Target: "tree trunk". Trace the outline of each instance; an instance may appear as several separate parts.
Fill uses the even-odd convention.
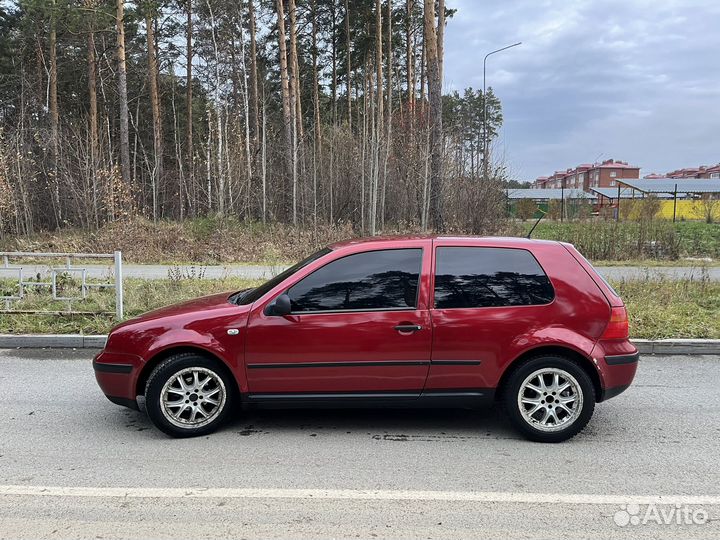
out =
[[[289,180],[292,174],[294,152],[294,140],[293,136],[294,126],[294,118],[292,112],[293,107],[290,105],[294,103],[291,93],[291,87],[289,79],[286,36],[283,0],[276,0],[276,6],[278,30],[278,36],[280,63],[281,86],[283,107],[284,128],[285,134],[285,165],[286,175]],[[296,199],[295,201],[296,188],[293,183],[293,214],[294,222],[296,219]]]
[[[250,31],[250,98],[251,126],[254,150],[257,148],[259,137],[259,108],[258,85],[258,79],[256,23],[254,0],[248,0],[249,23]]]
[[[297,139],[302,140],[304,136],[302,119],[303,120],[301,100],[299,66],[297,44],[297,10],[295,0],[289,0],[288,7],[289,11],[290,35],[290,57],[291,79],[293,88],[292,92],[295,100],[295,116]]]
[[[445,21],[445,0],[438,0],[438,11],[437,18],[438,16],[437,31],[437,51],[440,83],[442,84],[444,77],[444,43]]]
[[[383,138],[384,124],[383,105],[384,107],[383,76],[382,13],[381,0],[375,0],[375,11],[376,16],[375,25],[375,67],[376,71],[375,78],[376,91],[375,112],[373,131],[373,149],[372,178],[370,213],[370,235],[375,235],[377,231],[380,178],[380,156]]]
[[[425,44],[428,78],[430,137],[430,215],[431,227],[438,231],[442,231],[444,227],[442,209],[442,183],[443,177],[442,132],[442,86],[440,76],[440,60],[438,56],[438,39],[435,20],[434,0],[424,0],[424,11]]]
[[[97,97],[97,63],[95,45],[94,25],[95,21],[94,15],[90,15],[87,42],[88,84],[89,108],[89,145],[90,173],[92,181],[93,201],[93,214],[95,227],[99,227],[98,200],[97,171],[98,165],[98,120]],[[86,0],[85,7],[92,10],[96,7],[94,0]]]
[[[158,67],[154,29],[154,18],[153,7],[146,5],[145,21],[146,27],[148,66],[148,75],[153,125],[153,142],[154,164],[152,174],[152,185],[153,219],[158,220],[158,193],[163,173],[163,156],[162,123],[160,104],[158,76]]]
[[[413,16],[415,0],[406,0],[406,64],[407,86],[407,98],[408,108],[412,116],[415,104],[415,64],[414,43]]]
[[[120,152],[121,174],[127,189],[131,181],[131,168],[129,134],[129,116],[127,90],[127,75],[125,53],[124,9],[124,0],[116,0],[116,8],[117,50],[116,50],[118,66],[117,67],[117,76],[118,94],[120,110]]]
[[[383,180],[381,193],[380,214],[380,226],[384,228],[386,199],[388,176],[388,165],[391,149],[392,111],[393,104],[392,101],[392,86],[393,82],[392,71],[393,67],[392,60],[392,0],[387,0],[387,22],[386,55],[387,87],[387,105],[385,119],[386,122],[385,127],[385,154],[383,164]]]
[[[345,23],[346,45],[346,60],[347,65],[346,67],[347,71],[346,78],[347,105],[348,115],[348,125],[350,132],[352,129],[352,79],[351,56],[350,18],[349,1],[345,0],[344,6],[345,10]]]
[[[425,102],[426,98],[426,68],[427,64],[426,59],[426,41],[425,36],[422,43],[421,51],[420,74],[420,78],[419,82],[420,86],[420,97],[421,105]]]
[[[59,115],[58,106],[57,83],[58,70],[56,46],[57,30],[56,2],[53,0],[51,8],[52,9],[50,23],[49,48],[50,62],[49,85],[49,108],[51,128],[52,150],[52,160],[53,176],[52,180],[53,200],[53,204],[55,208],[56,226],[60,227],[63,221],[62,210],[60,203],[59,176]]]
[[[186,143],[186,153],[185,157],[186,163],[187,181],[192,188],[194,194],[194,185],[193,132],[193,110],[192,77],[193,41],[192,34],[193,30],[192,19],[192,0],[186,0],[186,16],[187,20],[186,35],[186,131],[185,135]],[[181,219],[184,211],[184,202],[181,195],[180,204]],[[197,201],[193,200],[190,204],[190,208],[195,208]]]
[[[225,106],[222,101],[221,94],[220,57],[216,33],[217,26],[210,0],[205,0],[207,5],[210,18],[210,24],[211,36],[215,59],[215,84],[213,102],[214,100],[214,110],[216,117],[217,143],[216,159],[217,161],[217,178],[218,182],[217,191],[217,200],[218,204],[217,211],[221,217],[225,214],[226,179],[225,175],[224,158],[224,146],[226,140],[224,136],[223,125],[223,114]]]
[[[333,126],[337,126],[337,93],[337,83],[338,79],[337,74],[337,23],[336,18],[337,16],[335,2],[331,2],[331,13],[332,23],[331,27],[332,53],[332,77],[331,84],[332,106],[332,114]],[[317,39],[315,35],[314,39],[314,43],[316,43]]]
[[[316,150],[318,154],[321,152],[322,142],[322,130],[320,113],[319,90],[318,63],[318,58],[317,35],[318,31],[317,20],[317,0],[312,0],[312,50],[313,72],[313,92],[314,114],[314,127],[316,146]]]

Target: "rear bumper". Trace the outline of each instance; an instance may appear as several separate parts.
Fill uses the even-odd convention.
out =
[[[640,356],[636,349],[635,352],[619,354],[605,355],[603,359],[598,362],[603,380],[602,391],[598,401],[604,401],[620,394],[626,390],[631,384],[635,376]]]
[[[113,353],[102,351],[93,360],[93,367],[98,385],[107,398],[113,403],[138,410],[135,385],[142,363],[142,357],[125,353]]]

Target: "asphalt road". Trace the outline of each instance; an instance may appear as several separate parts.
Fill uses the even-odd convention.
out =
[[[284,265],[274,266],[250,265],[205,266],[201,265],[143,265],[127,264],[122,266],[125,278],[160,279],[167,279],[170,274],[185,276],[201,276],[207,279],[217,279],[227,277],[237,277],[247,279],[268,279],[285,269]],[[607,279],[618,280],[635,280],[648,278],[655,279],[702,279],[706,278],[715,281],[720,281],[720,267],[691,267],[687,266],[665,267],[616,266],[612,267],[597,267],[598,271]],[[91,278],[105,278],[111,275],[111,267],[98,265],[86,265],[87,276]],[[25,265],[23,271],[25,278],[38,274],[47,275],[48,265]],[[17,276],[16,272],[10,272],[1,270],[4,276]]]
[[[0,538],[459,538],[500,537],[631,538],[720,537],[720,403],[716,384],[720,377],[720,357],[663,357],[642,359],[635,385],[623,395],[598,406],[589,427],[571,442],[545,446],[519,439],[497,411],[274,411],[242,413],[217,434],[197,439],[173,440],[153,429],[144,414],[124,409],[107,402],[96,386],[90,364],[91,352],[7,350],[0,354]],[[684,509],[697,517],[685,524]]]

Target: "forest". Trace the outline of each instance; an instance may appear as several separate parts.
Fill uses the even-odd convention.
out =
[[[140,217],[151,221],[230,216],[242,221],[285,224],[302,228],[341,224],[365,235],[398,228],[492,234],[500,225],[506,212],[502,187],[507,175],[501,155],[492,151],[503,120],[501,104],[491,89],[443,92],[444,42],[456,13],[441,0],[7,0],[0,2],[0,237],[73,227],[92,231],[109,223]]]

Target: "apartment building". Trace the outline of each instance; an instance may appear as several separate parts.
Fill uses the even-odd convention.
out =
[[[663,177],[681,179],[686,178],[688,179],[692,178],[703,179],[720,179],[720,164],[709,166],[702,165],[697,167],[678,169],[668,173]],[[660,177],[656,175],[649,175],[645,178]]]
[[[537,188],[558,189],[563,187],[567,189],[581,189],[588,192],[591,187],[608,188],[617,187],[617,179],[638,179],[640,174],[640,168],[629,164],[628,162],[609,159],[600,163],[582,164],[574,168],[554,172],[550,177],[540,177],[533,182],[533,187]]]

